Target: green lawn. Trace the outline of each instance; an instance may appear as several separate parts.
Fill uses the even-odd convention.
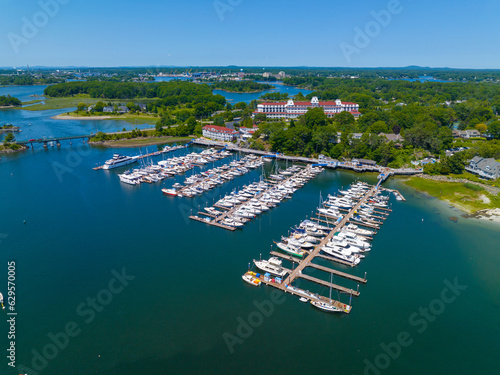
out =
[[[173,143],[186,143],[191,141],[192,137],[178,137],[164,136],[166,137],[144,138],[125,139],[106,141],[103,143],[98,143],[95,145],[101,145],[105,147],[141,147],[160,144]]]
[[[45,104],[36,104],[23,108],[23,109],[31,111],[48,110],[70,108],[76,107],[80,103],[84,103],[88,105],[94,104],[100,101],[102,101],[106,103],[119,104],[125,105],[129,102],[140,103],[145,103],[157,100],[154,98],[122,99],[105,99],[91,98],[87,96],[75,96],[77,97],[52,98],[48,98],[45,100]],[[25,102],[22,104],[28,104],[34,101]]]
[[[500,208],[500,196],[494,196],[479,186],[467,183],[445,182],[430,180],[417,177],[413,177],[403,183],[434,197],[441,199],[461,209],[470,213],[485,209]]]

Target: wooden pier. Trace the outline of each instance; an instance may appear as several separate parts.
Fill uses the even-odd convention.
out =
[[[355,296],[359,296],[359,292],[352,289],[349,289],[336,284],[331,283],[311,276],[301,273],[297,275],[299,276],[298,277],[327,287],[335,289],[343,293],[348,294]]]
[[[226,229],[234,230],[237,229],[228,225],[219,224],[229,216],[230,216],[242,206],[247,204],[249,200],[253,198],[258,199],[267,192],[275,187],[270,187],[270,188],[261,192],[257,194],[253,197],[248,199],[248,200],[230,208],[215,204],[211,205],[214,207],[226,210],[222,214],[209,221],[205,219],[201,218],[201,219],[197,216],[190,216],[190,218],[193,218],[198,221],[203,222],[206,224],[215,226]],[[301,174],[308,171],[310,167],[307,167],[302,169],[298,172],[282,180],[278,182],[285,183],[294,178],[300,178]]]
[[[339,271],[326,267],[313,263],[309,263],[308,267],[311,267],[325,272],[346,278],[355,281],[366,284],[367,283],[367,279]]]
[[[215,219],[202,218],[198,216],[191,215],[189,218],[190,219],[208,224],[225,229],[232,231],[236,230],[237,228],[231,226],[225,225],[214,220]]]
[[[352,296],[359,296],[359,291],[357,291],[324,281],[305,274],[303,272],[306,267],[310,267],[351,279],[352,280],[366,283],[366,280],[346,273],[339,275],[340,271],[334,272],[329,268],[321,266],[312,262],[317,257],[319,257],[340,263],[353,266],[348,262],[347,262],[320,254],[323,247],[329,242],[336,232],[340,231],[350,220],[356,211],[373,195],[378,191],[376,186],[371,188],[343,218],[332,228],[328,234],[297,266],[288,276],[283,283],[286,285],[290,285],[298,278],[302,278],[327,287],[335,289]]]

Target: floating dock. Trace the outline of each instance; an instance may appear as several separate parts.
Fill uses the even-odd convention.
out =
[[[221,223],[223,221],[228,217],[229,217],[236,211],[248,203],[248,200],[230,208],[215,204],[212,206],[226,211],[221,211],[221,214],[216,216],[213,219],[201,218],[197,215],[193,216],[189,216],[194,220],[199,221],[209,225],[211,225],[230,230],[235,230],[237,228]],[[284,184],[293,179],[302,177],[305,171],[306,172],[310,171],[311,166],[308,166],[286,178],[276,182]],[[263,191],[248,199],[258,199],[262,196],[266,194],[271,190],[274,189],[274,185],[268,189]],[[202,214],[200,212],[198,215]]]
[[[287,270],[288,274],[281,283],[276,282],[276,278],[265,280],[262,276],[258,279],[265,284],[310,300],[314,300],[321,301],[336,307],[345,313],[351,313],[351,305],[330,299],[293,286],[292,283],[298,279],[303,279],[328,288],[334,289],[343,294],[348,294],[351,298],[360,296],[359,284],[367,284],[366,274],[362,277],[333,269],[313,262],[315,258],[323,259],[346,266],[355,267],[351,262],[329,256],[321,253],[323,248],[333,237],[338,232],[348,223],[355,223],[356,225],[379,229],[379,225],[368,223],[361,223],[352,219],[363,205],[381,190],[378,185],[371,187],[344,216],[340,219],[330,221],[317,218],[312,219],[332,225],[329,229],[327,234],[320,243],[316,245],[312,251],[306,251],[303,259],[298,258],[291,255],[271,250],[270,255],[284,259],[289,261],[296,265],[293,270]],[[307,267],[327,273],[328,274],[338,276],[359,283],[356,290],[339,285],[304,273],[304,271]],[[384,207],[374,207],[375,213],[386,216],[391,210]],[[383,220],[379,222],[380,226],[387,217],[378,217]]]

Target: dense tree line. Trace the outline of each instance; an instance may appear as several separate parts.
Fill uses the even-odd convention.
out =
[[[88,95],[92,98],[115,99],[155,98],[163,98],[174,97],[185,98],[180,102],[190,102],[189,98],[202,95],[212,95],[212,90],[208,85],[198,84],[187,82],[178,82],[142,83],[102,81],[80,81],[76,82],[68,82],[50,86],[45,89],[44,94],[51,97],[70,97],[76,95],[84,94]]]
[[[263,100],[268,101],[266,100],[279,101],[287,101],[289,98],[289,94],[287,93],[272,92],[270,93],[266,93],[260,96],[260,99]]]
[[[218,81],[211,84],[212,89],[224,90],[230,92],[242,93],[249,92],[257,92],[267,90],[274,88],[272,85],[259,83],[251,80],[234,81],[230,80],[223,81]]]
[[[6,96],[0,96],[0,107],[3,106],[21,106],[21,101],[17,98],[8,95]]]
[[[17,85],[26,85],[47,84],[51,84],[63,82],[67,79],[63,78],[49,77],[42,77],[38,78],[28,75],[12,75],[8,76],[0,76],[0,86]]]
[[[407,104],[416,103],[423,105],[432,105],[441,104],[447,101],[453,102],[467,100],[472,100],[488,102],[492,106],[496,106],[500,112],[500,86],[494,83],[454,82],[447,83],[435,82],[413,82],[398,80],[372,79],[363,78],[355,79],[342,79],[338,78],[330,79],[322,77],[294,77],[283,80],[285,84],[317,90],[307,97],[317,96],[324,100],[340,99],[347,101],[357,101],[364,110],[377,108],[390,103],[396,104],[400,102]]]

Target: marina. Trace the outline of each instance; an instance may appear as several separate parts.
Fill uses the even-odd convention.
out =
[[[162,192],[167,195],[182,197],[192,197],[196,195],[212,189],[247,173],[252,169],[255,169],[263,165],[263,161],[259,158],[252,155],[248,155],[239,160],[234,160],[227,164],[204,171],[198,174],[186,178],[184,182],[184,186],[178,183],[174,184],[171,188],[162,189]],[[229,156],[230,152],[221,156]]]
[[[128,157],[130,156],[123,156],[118,154],[114,154],[112,159],[107,160],[104,164],[94,167],[93,170],[98,170],[105,169],[103,170],[111,169],[123,166],[145,159],[156,156],[158,156],[180,149],[187,147],[187,145],[177,145],[175,146],[166,146],[160,151],[144,154]],[[121,162],[124,157],[127,161],[125,162]]]
[[[366,271],[363,277],[358,276],[318,264],[312,261],[317,258],[345,266],[356,267],[371,249],[370,241],[375,233],[371,229],[375,227],[379,228],[388,213],[388,197],[381,194],[384,189],[358,182],[345,191],[341,190],[339,196],[331,196],[318,207],[319,215],[331,219],[331,221],[317,219],[316,223],[311,220],[303,220],[298,227],[292,228],[292,235],[281,240],[287,243],[286,248],[278,244],[278,251],[271,250],[269,261],[263,260],[253,262],[265,274],[255,273],[252,277],[265,284],[296,295],[300,297],[302,302],[308,301],[315,307],[326,312],[342,312],[348,314],[352,311],[352,297],[360,297],[359,284],[367,284]],[[302,289],[292,285],[299,278],[330,289],[330,294],[329,298]],[[334,283],[333,275],[359,283],[356,290]],[[310,275],[304,272],[307,268],[331,275],[330,282]],[[353,217],[360,217],[354,215],[362,215],[367,221],[379,218],[378,225],[354,220],[357,224],[351,223]],[[284,267],[279,259],[289,261],[292,265],[292,270]],[[341,294],[349,295],[349,303],[340,302]],[[338,293],[338,299],[333,299],[331,295],[333,289]],[[318,222],[326,222],[328,226],[323,225]],[[267,268],[266,264],[275,265]],[[313,249],[310,249],[313,241]]]
[[[243,225],[258,215],[274,207],[286,198],[290,198],[294,192],[317,174],[324,170],[320,168],[309,166],[305,167],[293,166],[285,170],[269,176],[272,180],[262,181],[245,186],[239,191],[228,194],[223,198],[218,201],[211,207],[204,208],[209,213],[200,212],[196,215],[189,216],[190,219],[229,230],[234,230],[243,227]],[[200,218],[199,214],[205,216]]]

